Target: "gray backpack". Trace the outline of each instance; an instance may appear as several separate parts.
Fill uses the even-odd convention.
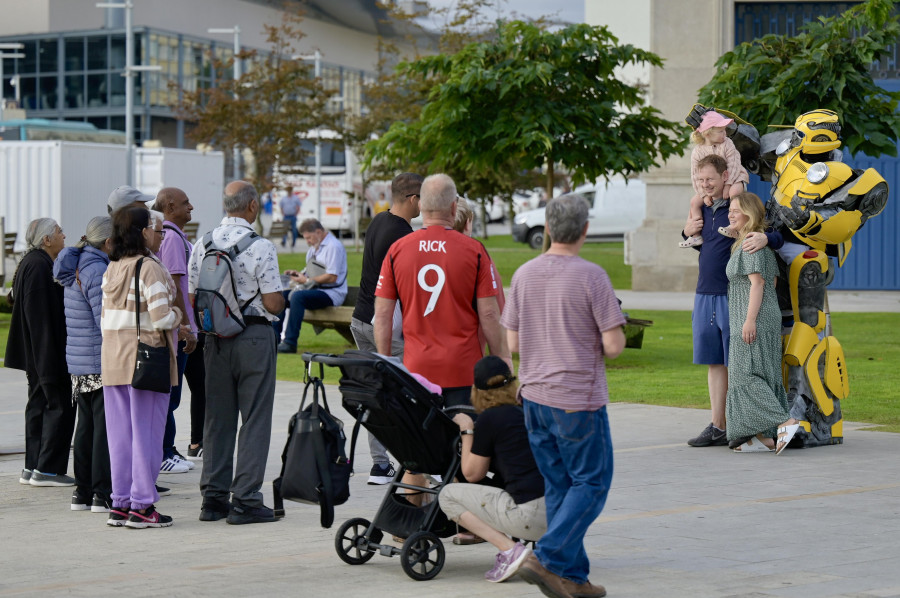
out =
[[[233,269],[236,257],[261,238],[257,233],[251,232],[229,249],[220,249],[213,244],[212,232],[207,232],[202,239],[205,253],[200,265],[200,271],[197,286],[194,292],[194,313],[199,332],[224,338],[231,338],[242,332],[246,327],[243,317],[243,310],[260,294],[259,289],[252,298],[242,305],[238,301]]]

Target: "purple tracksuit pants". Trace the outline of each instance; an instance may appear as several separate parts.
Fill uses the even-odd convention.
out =
[[[162,460],[162,440],[166,424],[170,394],[135,389],[131,385],[103,386],[112,483],[112,508],[126,510],[130,509],[137,510],[144,509],[154,504],[159,497],[155,487]]]

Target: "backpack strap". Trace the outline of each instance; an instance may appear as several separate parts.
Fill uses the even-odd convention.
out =
[[[229,251],[229,255],[233,263],[238,256],[262,238],[255,232],[251,232],[247,235],[246,235],[233,246]],[[240,306],[242,316],[244,311],[252,302],[255,298],[261,295],[261,289],[257,288],[257,292],[246,302]]]
[[[252,231],[237,242],[237,243],[227,250],[215,246],[213,239],[213,231],[209,231],[201,238],[205,253],[212,249],[226,252],[233,264],[237,257],[251,246],[262,238],[256,232]],[[252,302],[255,298],[261,294],[259,287],[256,292],[250,299],[240,306],[240,311],[242,315],[244,311]],[[235,296],[237,295],[235,290]]]
[[[186,263],[189,263],[190,259],[191,251],[191,247],[183,235],[183,231],[174,226],[163,224],[163,228],[168,229],[174,231],[181,240],[184,246],[185,250],[185,255]]]

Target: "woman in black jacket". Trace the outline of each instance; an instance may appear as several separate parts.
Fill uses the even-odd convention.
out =
[[[28,399],[25,411],[25,465],[19,483],[37,486],[72,486],[75,480],[66,474],[75,418],[71,394],[71,384],[65,359],[66,335],[62,287],[52,279],[53,262],[64,246],[65,237],[62,230],[52,218],[41,218],[30,222],[26,234],[27,249],[14,276],[11,298],[13,308],[4,366],[25,371],[28,384]]]

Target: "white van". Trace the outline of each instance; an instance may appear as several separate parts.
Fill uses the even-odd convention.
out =
[[[646,185],[638,179],[625,180],[617,177],[608,183],[601,179],[592,184],[579,186],[573,191],[585,197],[591,207],[589,215],[588,240],[607,237],[617,237],[640,226],[644,219],[646,208]],[[519,214],[514,218],[513,237],[515,241],[528,243],[533,249],[540,249],[543,243],[545,216],[545,207]]]

